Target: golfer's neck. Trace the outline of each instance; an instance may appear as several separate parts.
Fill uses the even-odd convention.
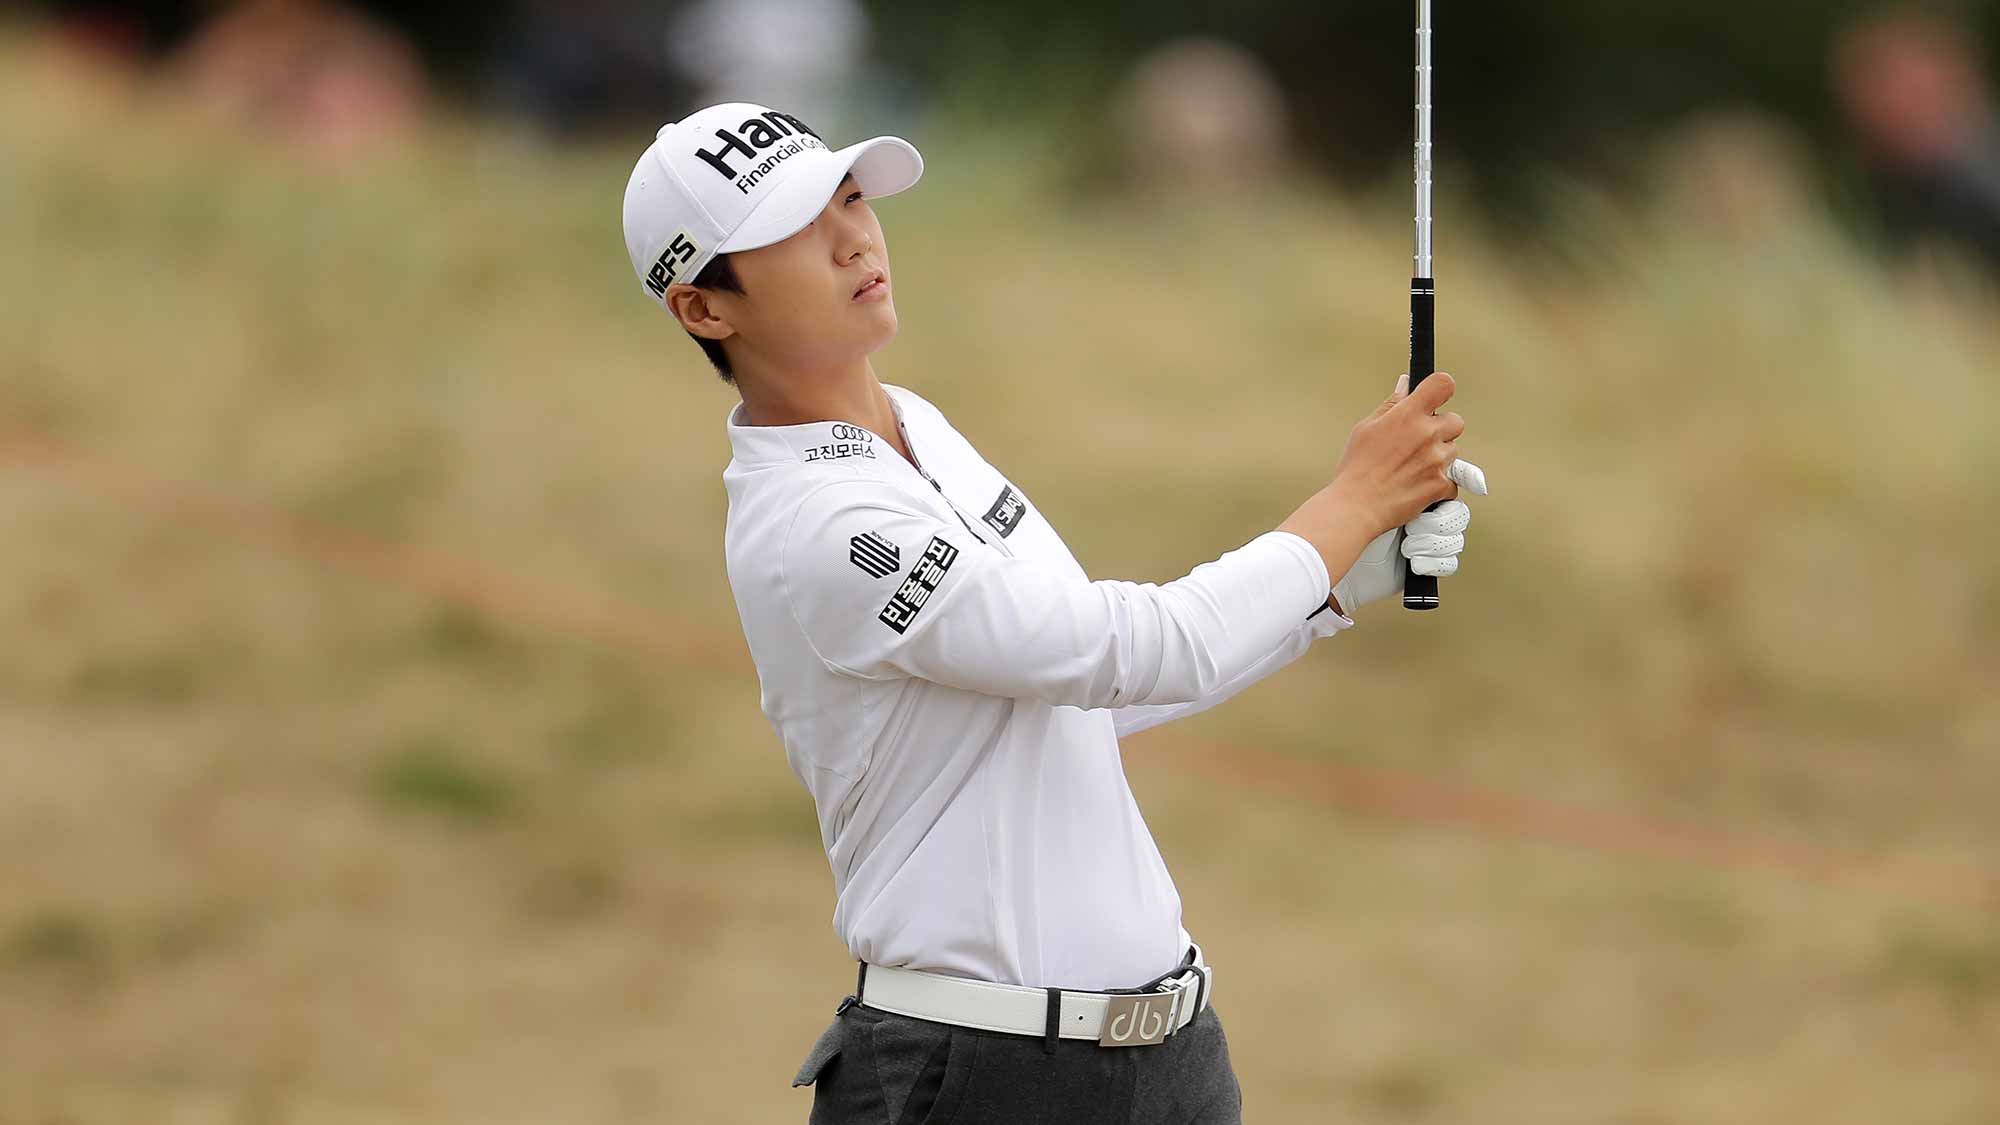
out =
[[[863,356],[851,364],[836,368],[771,370],[744,369],[738,372],[737,385],[744,403],[744,419],[753,426],[789,425],[818,421],[843,421],[862,426],[890,441],[905,457],[894,410],[868,358]]]

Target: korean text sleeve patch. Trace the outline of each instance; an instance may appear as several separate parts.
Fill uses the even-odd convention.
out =
[[[908,576],[877,617],[880,621],[898,633],[904,633],[938,587],[944,576],[958,556],[958,550],[939,536],[934,535]]]

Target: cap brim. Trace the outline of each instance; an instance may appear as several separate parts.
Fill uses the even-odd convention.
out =
[[[800,168],[776,186],[770,195],[758,204],[717,250],[723,253],[755,249],[781,241],[800,231],[818,215],[850,170],[863,194],[870,197],[892,195],[914,185],[922,175],[923,160],[915,148],[900,138],[884,136],[863,141],[832,152],[830,159]]]

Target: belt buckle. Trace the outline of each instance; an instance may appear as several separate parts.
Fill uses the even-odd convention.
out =
[[[1122,1047],[1157,1045],[1173,1033],[1185,988],[1177,984],[1169,984],[1154,992],[1108,996],[1099,1042],[1100,1047]]]

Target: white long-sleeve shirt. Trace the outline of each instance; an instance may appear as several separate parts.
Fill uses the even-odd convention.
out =
[[[728,415],[726,567],[761,687],[761,702],[795,773],[813,795],[837,891],[833,925],[856,959],[1014,984],[1079,989],[1133,988],[1178,963],[1189,942],[1177,892],[1123,773],[1118,737],[1212,706],[1299,657],[1313,640],[1353,624],[1325,606],[1332,584],[1317,549],[1291,532],[1270,531],[1167,584],[1091,580],[1028,496],[981,457],[932,404],[904,387],[884,384],[915,467],[884,437],[847,421],[747,427],[738,404]]]

